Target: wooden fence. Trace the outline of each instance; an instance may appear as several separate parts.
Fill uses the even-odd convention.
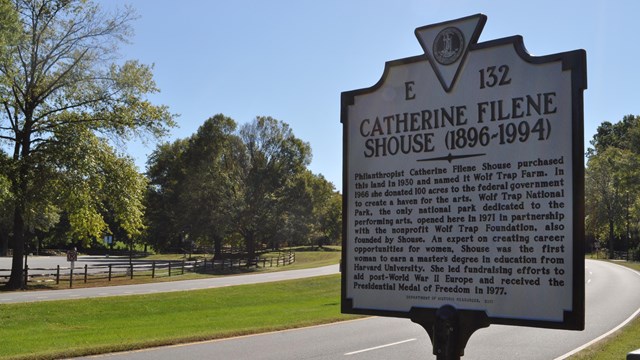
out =
[[[117,278],[131,278],[145,276],[153,278],[182,275],[188,272],[213,274],[228,273],[250,267],[277,267],[289,265],[295,262],[295,252],[283,253],[276,257],[269,257],[249,259],[239,259],[209,260],[179,261],[155,261],[128,263],[116,263],[112,264],[75,266],[74,268],[57,266],[56,268],[30,268],[26,266],[24,270],[25,282],[34,284],[53,283],[58,284],[68,282],[71,289],[74,283],[80,281],[84,283],[97,280],[106,281],[111,281]],[[0,269],[0,282],[7,282],[11,269]]]

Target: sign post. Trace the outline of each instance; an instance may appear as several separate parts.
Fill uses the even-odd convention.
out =
[[[75,261],[77,261],[77,255],[78,257],[77,248],[74,247],[73,250],[71,250],[67,251],[66,257],[68,262],[70,262],[69,279],[69,288],[72,288],[73,284],[73,273],[75,265]]]
[[[466,342],[474,330],[494,324],[500,324],[574,330],[584,329],[584,247],[583,92],[586,88],[586,52],[579,50],[538,57],[528,54],[519,36],[477,43],[487,17],[480,14],[415,29],[415,33],[425,54],[387,62],[381,79],[372,87],[341,93],[341,121],[343,125],[343,245],[342,312],[410,318],[428,331],[439,359],[456,359],[463,355]]]
[[[113,236],[111,235],[104,235],[104,242],[109,246],[110,250],[113,250]],[[106,257],[109,257],[109,253],[108,251]]]

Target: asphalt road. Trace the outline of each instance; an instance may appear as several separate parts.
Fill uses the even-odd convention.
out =
[[[288,280],[333,274],[340,272],[338,264],[324,267],[308,269],[230,276],[202,279],[131,285],[73,289],[49,291],[32,291],[0,292],[0,304],[42,301],[80,299],[84,298],[117,296],[193,290],[248,284]]]
[[[415,360],[434,359],[429,338],[423,329],[407,320],[375,317],[360,320],[309,328],[199,343],[83,358],[78,359],[98,358],[107,360],[162,360],[187,358],[202,359],[299,360],[306,359],[321,360],[325,359],[366,360],[398,359]],[[476,332],[469,341],[464,359],[486,360],[505,359],[563,359],[572,351],[607,333],[640,311],[640,273],[615,265],[603,262],[586,261],[586,330],[580,332],[494,325]]]

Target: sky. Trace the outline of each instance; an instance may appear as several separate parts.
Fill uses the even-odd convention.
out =
[[[382,1],[378,0],[228,0],[98,0],[106,11],[129,3],[140,17],[133,23],[135,34],[118,52],[122,60],[135,59],[154,66],[154,78],[161,92],[150,97],[154,103],[167,105],[172,113],[178,114],[177,125],[164,141],[188,137],[209,117],[221,113],[232,118],[239,124],[250,122],[257,116],[269,116],[289,124],[295,136],[310,144],[313,154],[310,170],[325,177],[342,191],[342,125],[340,121],[340,96],[342,92],[372,86],[381,78],[385,62],[424,54],[414,33],[415,28],[481,13],[488,17],[478,42],[482,42],[520,34],[529,54],[539,56],[580,49],[587,52],[587,88],[584,93],[585,151],[599,124],[605,121],[618,122],[627,114],[640,115],[640,79],[637,16],[640,12],[640,0],[569,1],[409,0]],[[131,142],[126,150],[135,160],[141,171],[145,171],[147,158],[157,145]]]

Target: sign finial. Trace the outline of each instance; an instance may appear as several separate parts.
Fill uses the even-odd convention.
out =
[[[415,33],[432,67],[445,91],[448,92],[453,88],[461,67],[465,60],[469,47],[477,43],[477,41],[487,19],[485,15],[479,14],[438,24],[429,25],[415,29]]]

